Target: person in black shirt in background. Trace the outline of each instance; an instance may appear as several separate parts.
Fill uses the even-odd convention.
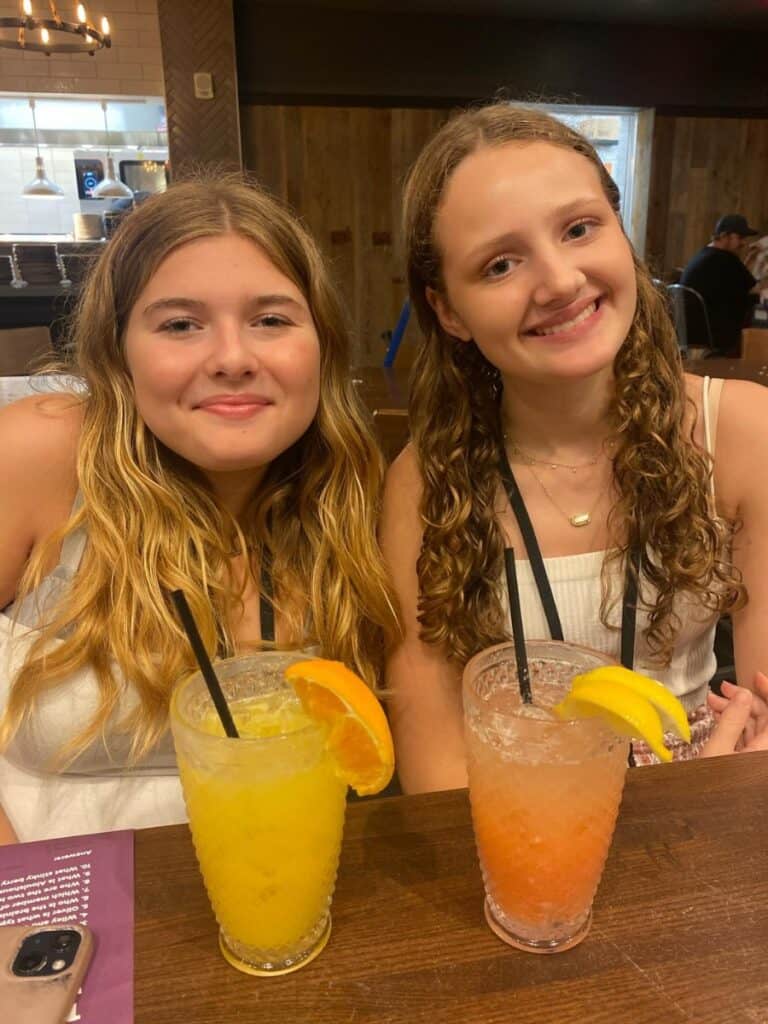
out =
[[[749,294],[757,281],[743,263],[739,255],[746,238],[758,235],[758,231],[750,227],[745,217],[737,214],[730,214],[719,218],[711,242],[697,253],[686,266],[680,280],[682,285],[695,289],[702,297],[706,306],[711,330],[713,347],[717,355],[739,355],[741,332],[750,305],[758,298]]]

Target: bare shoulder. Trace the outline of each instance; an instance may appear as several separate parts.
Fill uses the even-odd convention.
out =
[[[385,485],[385,492],[391,494],[398,494],[418,498],[423,488],[422,477],[413,445],[410,441],[394,460],[387,471]]]
[[[751,382],[727,379],[723,384],[718,417],[715,453],[715,468],[717,489],[726,503],[737,509],[743,509],[744,503],[765,478],[765,468],[768,463],[768,387]]]
[[[712,378],[711,385],[721,384],[722,388],[718,411],[716,449],[721,450],[721,444],[727,444],[729,439],[745,430],[751,430],[755,425],[755,417],[764,419],[768,410],[768,388],[760,384],[741,380]],[[695,419],[694,428],[697,441],[703,444],[703,377],[688,373],[684,375],[687,396],[692,404],[692,414]]]
[[[82,397],[68,393],[51,393],[32,395],[15,401],[0,409],[0,430],[5,434],[20,432],[17,441],[22,444],[27,442],[37,446],[60,443],[65,436],[76,439],[82,426],[84,405]]]
[[[423,541],[423,523],[419,507],[423,488],[421,472],[414,448],[409,443],[388,470],[380,532],[381,545],[400,604],[406,634],[388,654],[386,679],[390,695],[388,707],[395,743],[399,777],[405,792],[421,792],[465,786],[467,782],[465,761],[461,701],[460,669],[447,659],[443,648],[426,643],[422,638],[419,620],[419,584],[417,564]]]
[[[755,417],[762,417],[765,424],[765,415],[768,410],[768,387],[762,384],[741,380],[724,380],[720,408],[720,414],[726,424],[752,423]]]
[[[734,425],[738,428],[739,423],[746,423],[752,415],[764,415],[768,407],[768,387],[749,381],[730,379],[721,380],[713,377],[712,384],[722,383],[722,390],[719,406],[718,425]],[[686,373],[685,378],[686,393],[696,409],[697,415],[701,415],[703,396],[703,377],[694,374]]]
[[[717,454],[736,457],[740,454],[751,462],[760,455],[765,455],[765,447],[768,442],[768,389],[763,385],[747,381],[735,380],[725,380],[723,384],[719,410],[717,436]],[[746,446],[747,450],[740,453],[741,446]]]
[[[386,476],[379,531],[381,545],[391,569],[402,561],[405,565],[414,558],[421,544],[422,524],[419,509],[422,490],[422,478],[413,446],[408,444],[389,467]]]
[[[15,402],[0,411],[0,478],[4,482],[0,492],[0,519],[4,526],[0,534],[0,607],[4,607],[15,595],[29,556],[42,541],[67,520],[77,491],[76,465],[79,434],[82,426],[82,400],[75,396],[55,395],[39,395]]]
[[[0,410],[0,471],[7,482],[12,481],[23,489],[39,487],[54,492],[61,487],[63,477],[74,479],[76,456],[83,415],[83,402],[76,396],[53,394],[31,396],[13,403]]]

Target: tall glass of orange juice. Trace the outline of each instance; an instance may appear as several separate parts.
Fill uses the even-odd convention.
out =
[[[191,831],[202,875],[220,930],[220,947],[225,958],[236,968],[251,974],[275,975],[298,969],[322,951],[330,931],[330,902],[335,883],[344,820],[346,784],[338,778],[333,760],[325,748],[325,727],[308,717],[282,673],[287,666],[306,657],[303,653],[265,652],[218,662],[215,667],[240,737],[226,738],[202,677],[198,673],[180,684],[172,695],[170,717]]]
[[[563,951],[579,943],[590,929],[592,904],[612,838],[627,767],[628,741],[615,735],[597,718],[562,722],[549,710],[565,696],[574,675],[613,662],[596,651],[556,641],[533,641],[526,644],[534,700],[532,706],[521,703],[513,643],[500,644],[476,655],[464,668],[463,691],[470,799],[475,837],[486,890],[485,915],[490,928],[507,943],[525,951],[547,953]]]

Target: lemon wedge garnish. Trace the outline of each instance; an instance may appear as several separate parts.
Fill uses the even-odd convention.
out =
[[[616,734],[644,740],[660,760],[667,762],[672,760],[672,754],[664,742],[664,725],[659,712],[681,738],[690,742],[690,730],[684,709],[678,700],[658,682],[620,666],[605,666],[575,677],[570,692],[553,710],[561,719],[568,720],[590,717],[600,717]]]
[[[617,684],[627,687],[653,705],[661,717],[664,728],[675,733],[686,742],[690,742],[691,738],[690,727],[686,713],[680,701],[660,682],[621,666],[617,665],[600,667],[575,677],[572,682],[571,693],[577,696],[583,686],[599,683],[611,688]]]

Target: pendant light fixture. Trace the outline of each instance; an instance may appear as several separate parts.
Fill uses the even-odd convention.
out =
[[[133,191],[116,177],[114,163],[111,153],[109,132],[107,118],[107,102],[102,100],[101,105],[103,110],[105,131],[107,138],[107,175],[92,189],[91,198],[96,199],[133,198]]]
[[[32,112],[32,116],[36,151],[36,170],[35,177],[22,188],[22,195],[31,198],[39,198],[58,199],[63,197],[65,193],[62,187],[47,178],[43,158],[40,152],[38,133],[35,112],[35,99],[29,98],[29,104]]]

